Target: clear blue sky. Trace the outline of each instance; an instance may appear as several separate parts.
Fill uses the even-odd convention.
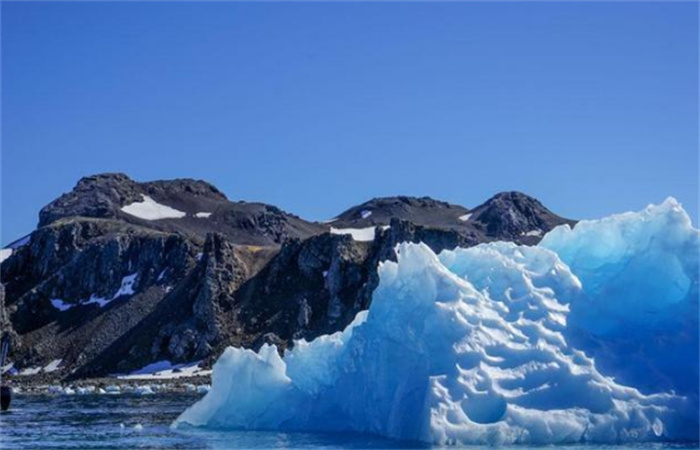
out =
[[[321,220],[372,197],[400,194],[427,195],[473,207],[500,190],[520,190],[535,196],[557,213],[574,218],[593,218],[642,207],[675,195],[698,222],[698,3],[659,2],[503,3],[198,3],[2,2],[2,243],[6,243],[34,229],[40,208],[88,174],[121,171],[140,181],[188,176],[210,180],[232,199],[269,202],[308,219]]]

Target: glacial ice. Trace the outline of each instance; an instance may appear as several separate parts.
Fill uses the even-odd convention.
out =
[[[379,269],[380,281],[368,311],[361,312],[343,332],[322,336],[310,342],[300,341],[281,358],[275,346],[264,345],[258,352],[229,347],[214,365],[211,391],[181,415],[174,424],[229,429],[341,431],[369,432],[392,438],[441,444],[538,444],[590,442],[609,443],[668,440],[698,441],[697,380],[698,350],[698,233],[680,206],[672,199],[646,210],[555,229],[536,248],[500,242],[435,254],[424,244],[399,244],[397,262],[384,262]]]
[[[690,219],[676,200],[670,198],[658,206],[651,205],[641,212],[616,215],[601,220],[579,222],[573,230],[568,226],[559,227],[546,235],[539,245],[557,253],[583,283],[585,295],[571,306],[569,340],[594,357],[601,371],[646,392],[666,390],[697,396],[700,377],[698,354],[699,314],[700,233],[692,227]]]

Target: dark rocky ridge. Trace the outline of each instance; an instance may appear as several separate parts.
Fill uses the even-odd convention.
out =
[[[236,243],[251,245],[278,245],[288,238],[305,238],[326,230],[325,226],[303,220],[276,207],[260,203],[232,202],[214,186],[201,180],[181,179],[138,183],[123,174],[116,173],[91,176],[81,179],[73,190],[50,203],[40,211],[39,228],[65,218],[85,217],[113,219],[165,232],[179,232],[190,238],[204,240],[209,232],[219,232]],[[185,217],[174,219],[146,220],[123,212],[121,208],[135,202],[141,202],[146,195],[157,202],[185,213]],[[212,213],[208,218],[197,217],[196,213]]]
[[[212,361],[227,344],[256,348],[268,341],[285,348],[295,339],[314,337],[342,329],[371,302],[371,295],[378,282],[377,267],[381,260],[395,259],[394,248],[399,241],[423,242],[436,251],[498,239],[534,245],[540,238],[537,229],[546,232],[558,224],[574,222],[556,216],[534,199],[516,192],[500,193],[473,210],[428,198],[398,197],[375,199],[350,209],[329,224],[311,223],[266,204],[229,201],[218,189],[203,181],[181,180],[138,183],[121,174],[106,174],[83,178],[73,190],[41,209],[39,228],[0,265],[4,296],[0,316],[4,329],[16,333],[12,357],[19,368],[44,366],[56,359],[62,359],[60,377],[93,377],[132,371],[155,361],[187,362],[197,360]],[[187,214],[177,219],[144,220],[121,211],[122,206],[142,201],[144,195]],[[358,242],[348,235],[330,234],[330,228],[361,228],[380,225],[372,242]],[[89,300],[93,297],[107,301],[103,307]],[[58,299],[66,310],[61,312],[51,301]],[[131,275],[133,293],[123,285]],[[212,212],[207,218],[196,217],[196,212]]]

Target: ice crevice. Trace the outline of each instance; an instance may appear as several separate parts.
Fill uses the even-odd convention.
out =
[[[425,244],[399,244],[397,262],[386,261],[379,266],[379,281],[369,310],[360,313],[344,331],[297,343],[281,357],[274,346],[265,345],[258,352],[229,346],[213,367],[211,392],[179,416],[175,424],[224,429],[339,431],[369,432],[392,438],[440,444],[510,444],[613,443],[643,441],[696,441],[698,437],[698,273],[700,248],[698,231],[675,199],[644,210],[558,228],[548,233],[537,247],[498,242],[434,254]]]

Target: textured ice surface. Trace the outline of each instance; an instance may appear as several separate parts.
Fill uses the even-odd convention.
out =
[[[641,212],[616,215],[597,221],[581,221],[573,230],[568,226],[561,226],[546,235],[540,245],[556,252],[584,284],[584,296],[572,305],[568,334],[571,341],[595,358],[601,371],[615,376],[617,380],[640,388],[646,392],[669,390],[697,395],[700,376],[698,361],[699,303],[698,275],[700,271],[700,234],[691,225],[689,217],[674,199],[669,198],[659,206],[651,205]]]
[[[300,341],[282,359],[274,346],[263,346],[259,352],[229,347],[214,366],[211,392],[181,415],[176,423],[227,429],[348,430],[374,433],[393,438],[447,444],[473,444],[613,442],[698,439],[697,388],[683,383],[698,374],[676,374],[664,364],[691,371],[697,368],[697,334],[669,326],[697,330],[697,303],[698,231],[693,229],[681,208],[672,200],[644,211],[580,224],[572,232],[563,227],[552,232],[538,248],[498,242],[436,255],[423,244],[400,244],[398,262],[385,262],[379,269],[380,280],[369,311],[360,313],[346,330],[308,342]],[[635,338],[642,342],[663,341],[647,350],[637,345],[638,354],[627,354],[625,345]],[[607,371],[600,370],[591,355],[605,359]],[[674,342],[673,352],[664,355],[666,337]],[[645,369],[653,381],[641,380]],[[626,383],[611,379],[610,374],[626,379]],[[637,382],[645,386],[644,394],[635,388]],[[635,368],[625,369],[628,359]]]

